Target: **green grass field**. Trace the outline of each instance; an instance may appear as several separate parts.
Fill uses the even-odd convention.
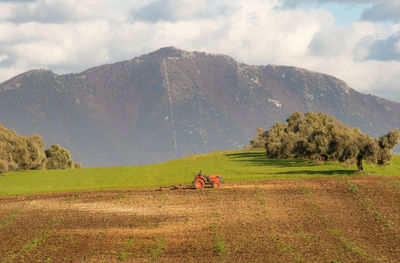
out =
[[[0,178],[0,195],[13,195],[35,193],[66,192],[70,191],[142,188],[184,184],[191,184],[194,175],[202,168],[204,174],[221,174],[225,182],[238,181],[247,181],[269,179],[292,178],[327,177],[336,177],[351,176],[356,174],[356,165],[348,166],[337,163],[316,164],[308,160],[293,159],[287,160],[280,160],[266,159],[264,150],[237,150],[239,151],[218,152],[200,155],[190,156],[167,162],[151,165],[124,167],[88,168],[65,170],[46,170],[10,172]],[[365,165],[365,174],[397,176],[400,174],[400,156],[394,155],[391,166],[381,167],[374,165]]]

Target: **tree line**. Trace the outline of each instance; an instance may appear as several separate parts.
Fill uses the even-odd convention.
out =
[[[81,167],[81,163],[72,161],[70,152],[57,144],[54,144],[43,150],[45,144],[41,136],[36,134],[29,137],[18,135],[15,131],[5,128],[0,122],[0,175],[9,171],[20,170],[56,169],[79,168]]]
[[[363,171],[363,161],[383,165],[389,165],[391,160],[392,150],[399,142],[400,132],[396,129],[389,131],[388,134],[373,139],[369,135],[362,133],[359,128],[350,128],[327,114],[319,112],[317,113],[309,112],[304,115],[299,112],[294,112],[287,118],[286,123],[276,122],[269,130],[257,129],[258,135],[250,141],[249,148],[265,148],[267,157],[283,159],[292,158],[309,158],[321,161],[337,161],[357,165],[359,171]]]

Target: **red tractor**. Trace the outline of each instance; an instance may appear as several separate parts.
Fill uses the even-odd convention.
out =
[[[197,176],[196,174],[194,180],[192,183],[194,188],[196,189],[200,189],[204,187],[206,186],[204,185],[210,185],[214,188],[219,188],[220,186],[223,182],[221,181],[222,177],[219,175],[202,175],[201,171]]]

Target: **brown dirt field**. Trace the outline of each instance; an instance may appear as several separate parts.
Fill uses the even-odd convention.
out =
[[[345,180],[332,178],[318,179],[274,180],[252,182],[228,183],[219,189],[207,189],[195,190],[184,187],[159,188],[155,189],[64,193],[0,197],[0,263],[7,262],[400,262],[400,178],[361,176]]]

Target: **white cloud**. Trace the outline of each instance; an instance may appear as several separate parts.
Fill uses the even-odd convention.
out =
[[[103,10],[107,10],[102,1],[88,0],[83,1],[77,0],[38,0],[28,1],[30,0],[22,1],[0,1],[0,20],[4,20],[9,22],[18,23],[36,22],[45,23],[65,23],[69,21],[73,21],[82,20],[100,15],[99,11]]]
[[[8,55],[4,54],[0,54],[0,64],[8,59]]]
[[[400,32],[397,33],[392,35],[385,39],[379,40],[377,40],[370,45],[368,55],[366,59],[378,60],[383,61],[388,61],[395,60],[400,61],[400,52],[398,48],[400,41]]]
[[[371,21],[400,21],[400,3],[395,1],[384,1],[380,3],[376,3],[371,7],[364,11],[362,15],[362,19],[368,20]]]
[[[328,26],[323,28],[318,32],[314,35],[308,47],[311,55],[319,57],[335,57],[343,55],[343,51],[348,50],[351,43],[351,36],[352,32],[344,26]],[[340,39],[340,41],[337,40]]]
[[[395,0],[281,0],[279,5],[283,8],[293,8],[298,7],[305,4],[318,4],[335,3],[344,5],[365,4],[371,4],[371,6],[365,9],[361,17],[362,20],[375,21],[400,21],[400,3]]]
[[[369,22],[358,22],[348,26],[338,26],[333,16],[321,7],[306,10],[286,8],[276,8],[280,1],[274,0],[229,0],[210,1],[166,0],[167,5],[178,7],[159,11],[164,13],[163,19],[145,17],[145,9],[161,7],[161,0],[149,1],[73,0],[38,0],[34,2],[21,4],[0,1],[0,80],[5,80],[15,75],[31,69],[46,66],[58,73],[78,72],[93,66],[128,59],[157,49],[164,46],[174,46],[189,50],[199,50],[230,55],[239,61],[249,64],[267,64],[290,65],[302,67],[336,76],[348,82],[353,88],[366,91],[393,88],[400,80],[400,62],[371,59],[371,47],[378,41],[385,41],[400,31],[400,25],[380,25]],[[65,9],[65,15],[62,21],[47,19],[38,18],[43,7],[56,6],[60,3]],[[15,8],[32,4],[32,11],[27,12],[31,18],[16,20]],[[394,52],[399,50],[400,43],[393,40],[392,47]],[[135,19],[135,13],[144,15],[141,19]]]
[[[396,53],[400,53],[400,40],[394,45],[396,46],[394,46],[396,51],[398,52]]]
[[[38,1],[36,0],[0,0],[0,2],[7,2],[18,3],[33,2]]]
[[[15,74],[28,70],[45,66],[57,71],[64,72],[80,70],[84,70],[88,67],[108,62],[110,60],[106,46],[103,44],[109,31],[109,27],[107,21],[92,21],[73,24],[66,24],[62,25],[50,24],[41,24],[36,22],[32,22],[23,24],[4,24],[0,26],[0,46],[8,59],[6,66],[0,64],[1,72],[0,77],[4,80]]]
[[[195,1],[189,0],[157,0],[138,8],[137,7],[132,10],[132,17],[134,21],[158,22],[159,21],[169,21],[190,20],[200,18],[214,17],[225,14],[230,9],[228,4],[223,1],[199,0]]]

